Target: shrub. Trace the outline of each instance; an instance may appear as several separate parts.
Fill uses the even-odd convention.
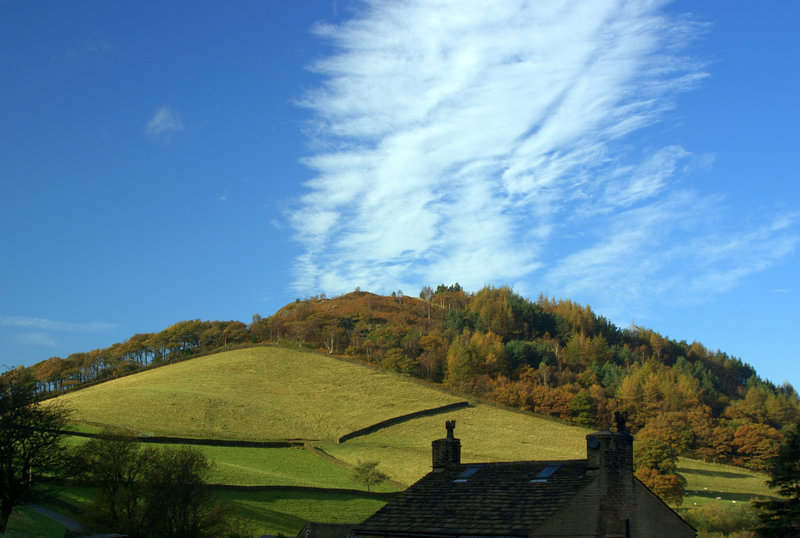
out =
[[[720,533],[727,535],[749,531],[757,526],[759,521],[756,509],[749,503],[739,503],[735,504],[727,501],[714,501],[697,508],[688,510],[686,520],[699,531],[707,533]]]

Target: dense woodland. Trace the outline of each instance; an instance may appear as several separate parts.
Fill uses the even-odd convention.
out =
[[[675,342],[647,328],[620,329],[590,309],[568,300],[554,300],[541,296],[533,302],[505,287],[488,287],[470,294],[457,285],[424,288],[417,299],[398,292],[386,297],[358,291],[335,298],[316,297],[291,303],[267,319],[255,314],[250,325],[235,321],[182,321],[158,333],[137,335],[104,349],[52,358],[28,368],[42,392],[56,393],[235,345],[266,343],[291,343],[418,377],[458,392],[516,408],[596,427],[609,427],[615,412],[626,413],[628,428],[636,434],[640,455],[658,454],[647,467],[666,476],[674,472],[674,456],[684,455],[766,471],[786,432],[800,417],[797,391],[788,384],[777,386],[760,378],[751,366],[722,352],[709,350],[698,343]]]

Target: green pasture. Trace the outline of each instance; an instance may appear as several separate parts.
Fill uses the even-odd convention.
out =
[[[691,508],[704,505],[709,502],[718,500],[724,502],[747,503],[752,499],[759,498],[776,497],[774,490],[770,490],[766,485],[767,475],[736,467],[681,458],[678,465],[678,471],[687,481],[686,492],[683,503],[683,508]]]
[[[253,485],[307,486],[329,488],[351,488],[358,489],[358,485],[352,481],[350,470],[321,458],[310,451],[299,448],[240,448],[193,446],[214,462],[208,482],[218,484]]]
[[[271,485],[366,490],[364,485],[354,480],[350,469],[322,458],[310,450],[299,448],[241,448],[194,446],[207,456],[214,463],[208,482],[216,484],[241,485]],[[398,490],[390,485],[383,484],[374,489],[385,492]]]
[[[223,439],[265,440],[286,439],[336,439],[344,434],[399,415],[461,401],[459,397],[428,387],[405,376],[380,371],[320,354],[275,347],[255,347],[201,357],[128,376],[63,395],[57,399],[74,409],[74,421],[95,426],[112,425],[144,434]]]
[[[97,434],[102,433],[104,428],[100,426],[95,425],[91,425],[84,423],[73,423],[68,425],[66,429],[72,432],[82,433]]]
[[[324,458],[312,450],[300,447],[286,448],[230,447],[170,444],[141,444],[153,448],[166,447],[186,446],[204,453],[212,465],[207,481],[212,484],[255,486],[295,486],[324,488],[366,490],[366,486],[354,480],[350,468]],[[66,438],[67,445],[76,446],[88,440],[84,437],[70,436]],[[379,492],[397,492],[397,488],[388,484],[381,484],[372,488]]]
[[[409,485],[428,472],[431,466],[431,442],[446,435],[445,420],[456,420],[455,436],[461,440],[463,462],[578,459],[586,457],[585,436],[593,430],[485,404],[478,404],[472,407],[430,417],[424,417],[390,427],[366,436],[353,439],[341,444],[322,444],[322,448],[331,455],[350,464],[355,464],[360,460],[374,460],[380,462],[380,468],[394,480]]]

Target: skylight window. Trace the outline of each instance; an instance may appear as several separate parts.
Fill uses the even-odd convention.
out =
[[[483,465],[475,465],[477,466],[472,466],[468,468],[459,475],[453,482],[460,483],[467,482],[470,477],[471,477],[481,469]]]
[[[561,466],[561,464],[557,464],[553,465],[549,465],[542,469],[530,483],[543,483],[547,482],[547,479],[551,477]]]

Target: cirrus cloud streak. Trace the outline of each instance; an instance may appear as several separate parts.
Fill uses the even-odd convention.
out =
[[[83,333],[92,333],[104,331],[116,328],[118,325],[104,322],[88,322],[82,323],[53,320],[42,318],[19,316],[0,316],[0,327],[6,327],[44,331],[70,332]]]
[[[296,238],[306,250],[295,262],[296,289],[307,292],[346,292],[358,286],[378,292],[457,280],[470,290],[488,283],[511,283],[524,291],[577,295],[600,288],[609,296],[653,296],[688,289],[712,292],[727,289],[748,274],[764,269],[796,246],[792,215],[755,226],[755,230],[718,231],[718,217],[725,213],[724,197],[696,192],[680,185],[682,169],[709,160],[677,145],[639,149],[630,136],[663,119],[673,106],[675,94],[693,88],[707,74],[680,48],[706,30],[701,23],[668,14],[658,2],[498,2],[470,4],[455,1],[423,2],[375,1],[366,3],[356,17],[340,25],[319,25],[316,34],[333,44],[333,52],[310,67],[322,80],[318,88],[306,94],[301,103],[314,113],[308,131],[312,153],[303,162],[316,173],[290,217]],[[747,259],[752,252],[761,255],[758,264]]]

